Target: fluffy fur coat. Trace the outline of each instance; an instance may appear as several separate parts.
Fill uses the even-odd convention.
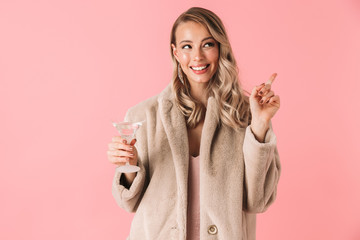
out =
[[[256,140],[249,126],[242,128],[237,132],[226,126],[219,124],[219,111],[215,98],[209,97],[206,115],[202,133],[200,149],[200,239],[207,240],[254,240],[256,229],[256,213],[264,212],[275,200],[280,173],[280,163],[276,143],[276,138],[271,125],[265,136],[265,143],[261,143]],[[121,173],[115,172],[112,187],[112,193],[118,205],[130,212],[136,212],[132,222],[130,233],[128,240],[186,240],[187,194],[188,181],[189,151],[187,132],[185,119],[174,102],[170,83],[162,93],[144,101],[128,110],[125,121],[139,121],[146,120],[145,124],[138,130],[137,135],[138,165],[141,169],[130,187],[125,185]]]

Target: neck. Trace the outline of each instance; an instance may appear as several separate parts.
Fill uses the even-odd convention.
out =
[[[208,97],[206,88],[208,83],[199,83],[195,82],[197,83],[191,83],[191,89],[190,93],[192,97],[198,101],[200,101],[206,108],[207,104],[207,101]]]

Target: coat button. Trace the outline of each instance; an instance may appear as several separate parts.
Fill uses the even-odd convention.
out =
[[[218,234],[217,233],[218,229],[217,229],[216,225],[210,225],[208,228],[208,233],[212,235]]]

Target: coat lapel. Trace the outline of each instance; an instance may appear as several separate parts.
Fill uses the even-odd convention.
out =
[[[171,84],[169,84],[164,91],[160,94],[158,99],[159,103],[159,112],[169,143],[174,163],[176,175],[176,179],[178,190],[177,192],[179,201],[177,210],[178,214],[178,221],[180,233],[180,239],[186,239],[186,233],[187,202],[188,194],[188,179],[189,157],[189,150],[187,130],[185,118],[175,104],[174,97],[172,93]],[[210,153],[212,142],[219,120],[219,116],[217,104],[214,97],[209,97],[207,105],[207,110],[203,127],[200,148],[200,153],[202,161],[201,164],[210,164],[206,162],[203,163],[204,160],[210,159]]]
[[[213,162],[211,156],[211,149],[213,144],[213,140],[219,121],[219,109],[215,98],[214,97],[210,97],[208,98],[207,109],[204,124],[201,137],[200,152],[200,158],[201,169],[206,169],[206,171],[210,171],[211,174],[213,174]],[[200,179],[201,177],[201,172],[200,174]]]
[[[189,151],[187,129],[185,119],[179,109],[174,105],[173,100],[171,85],[170,83],[167,88],[159,95],[159,106],[160,116],[168,139],[172,154],[176,175],[178,200],[177,212],[180,237],[179,239],[185,239],[186,235],[187,194],[188,178],[188,167]]]

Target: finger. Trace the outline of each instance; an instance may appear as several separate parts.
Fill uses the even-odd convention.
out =
[[[113,142],[124,143],[124,141],[127,141],[124,139],[120,137],[122,136],[114,136],[112,139]]]
[[[257,87],[254,87],[252,90],[250,97],[254,97],[253,98],[257,97],[257,93],[258,93]]]
[[[257,86],[256,87],[257,92],[258,91],[263,87],[265,86],[265,83],[263,83],[261,84]]]
[[[117,163],[113,163],[118,166],[122,166],[126,165],[126,162],[120,162],[122,163],[118,162],[120,163],[116,162]]]
[[[112,139],[113,142],[121,143],[129,145],[131,144],[128,144],[126,139],[125,139],[120,136],[114,136]]]
[[[113,157],[127,157],[132,158],[134,157],[134,153],[132,152],[125,151],[119,150],[111,150],[113,151],[109,151],[107,152],[108,156]]]
[[[271,85],[275,79],[277,75],[277,73],[275,73],[271,75],[270,79],[266,82],[264,87],[263,88],[259,90],[259,94],[257,95],[262,96],[263,96],[267,94],[270,90],[271,89]]]
[[[274,95],[276,96],[271,97],[270,100],[268,104],[278,105],[279,108],[280,106],[280,99],[279,95]]]
[[[125,150],[132,151],[133,149],[133,147],[129,145],[123,143],[113,142],[108,144],[109,150]]]
[[[131,146],[134,146],[135,142],[136,144],[137,139],[133,139],[130,143]]]
[[[275,79],[277,75],[277,73],[273,73],[270,77],[268,81],[267,81],[265,85],[271,85]]]
[[[266,103],[268,103],[268,101],[271,97],[275,95],[273,91],[269,91],[266,95],[263,96],[259,103],[261,104]]]
[[[258,95],[261,96],[265,96],[271,89],[271,85],[267,84],[263,86],[259,91]]]
[[[123,157],[109,157],[109,161],[112,163],[116,164],[121,163],[125,163],[129,161],[130,159],[131,158]]]

